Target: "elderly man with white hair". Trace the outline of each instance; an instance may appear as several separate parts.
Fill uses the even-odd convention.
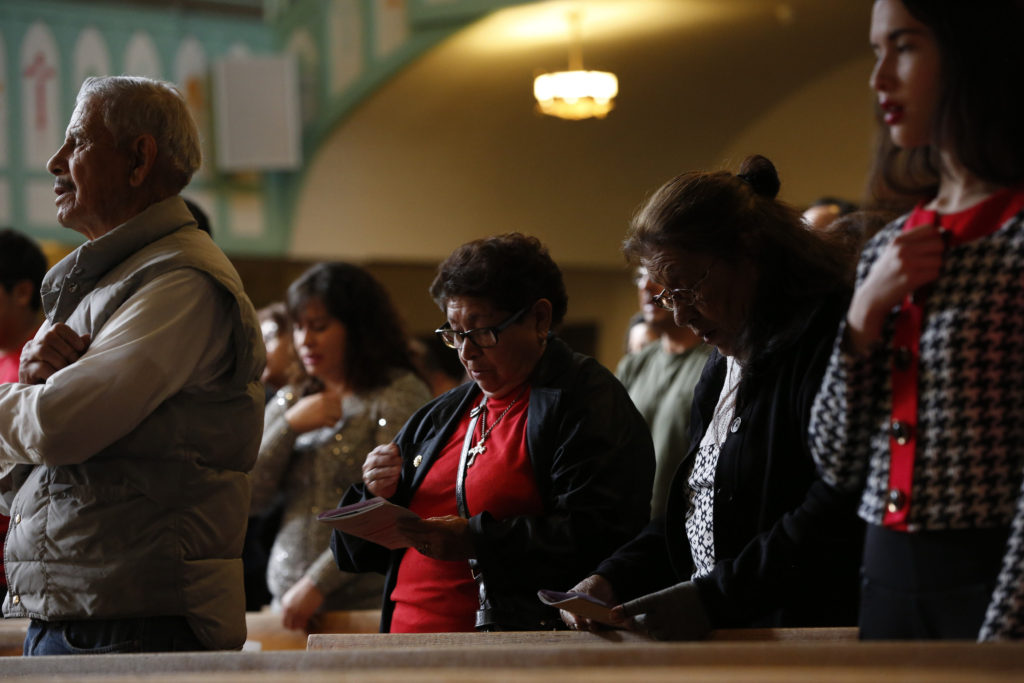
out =
[[[0,483],[12,518],[6,553],[9,588],[2,605],[5,617],[32,617],[25,644],[25,655],[240,648],[246,638],[241,553],[250,493],[247,473],[256,459],[262,430],[263,392],[259,380],[265,356],[255,312],[231,263],[197,225],[179,194],[201,162],[197,129],[180,94],[171,85],[141,77],[88,78],[81,88],[63,144],[47,164],[54,183],[58,221],[88,239],[47,274],[41,290],[46,320],[22,353],[20,383],[0,386]]]

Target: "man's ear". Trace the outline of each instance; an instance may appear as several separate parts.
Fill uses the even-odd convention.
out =
[[[132,163],[129,181],[132,187],[140,187],[149,176],[156,161],[157,153],[157,145],[154,137],[148,133],[139,136],[132,142],[130,150]]]

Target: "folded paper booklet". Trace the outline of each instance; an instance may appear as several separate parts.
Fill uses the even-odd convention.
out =
[[[407,518],[420,518],[417,514],[406,508],[394,504],[383,498],[374,498],[320,513],[316,519],[345,533],[365,539],[391,549],[403,548],[411,545],[407,538],[398,531],[395,524],[398,519]]]
[[[587,594],[574,592],[562,592],[542,589],[538,591],[538,597],[544,604],[561,609],[606,625],[616,626],[611,617],[611,606]]]

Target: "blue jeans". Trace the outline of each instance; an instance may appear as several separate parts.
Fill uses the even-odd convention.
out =
[[[56,621],[50,622],[32,619],[26,634],[23,654],[27,656],[50,655],[162,652],[208,650],[198,640],[183,616],[97,620]]]

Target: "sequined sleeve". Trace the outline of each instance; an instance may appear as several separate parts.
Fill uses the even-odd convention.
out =
[[[431,398],[426,385],[418,378],[410,373],[400,375],[390,384],[367,398],[369,414],[374,428],[366,441],[352,445],[361,450],[358,454],[360,467],[366,455],[374,446],[391,442],[411,415]],[[325,546],[324,550],[311,564],[305,575],[325,594],[329,594],[354,579],[352,575],[340,571],[329,547]]]
[[[285,413],[296,400],[293,387],[285,387],[276,394],[266,406],[264,421],[264,430],[257,461],[251,473],[252,499],[249,514],[258,514],[264,511],[274,500],[279,490],[295,444],[296,434],[289,426],[285,418]]]

